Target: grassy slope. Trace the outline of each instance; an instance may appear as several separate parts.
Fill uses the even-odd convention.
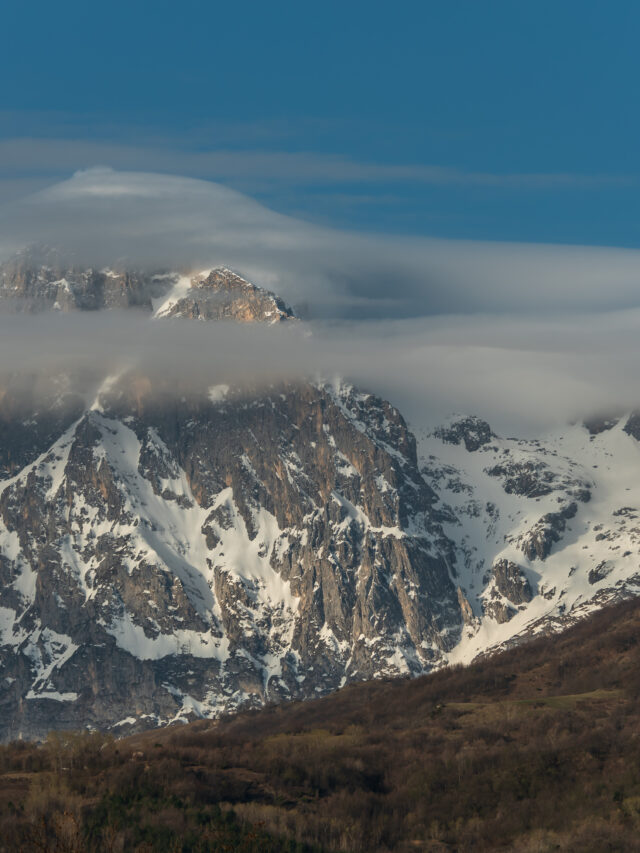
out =
[[[356,851],[474,850],[571,851],[640,850],[640,602],[632,601],[605,610],[560,636],[542,639],[466,668],[442,672],[413,681],[377,682],[351,686],[330,697],[244,714],[226,721],[159,730],[106,744],[103,736],[52,737],[45,746],[14,745],[0,749],[0,849],[103,850],[209,850],[268,851],[316,849]]]

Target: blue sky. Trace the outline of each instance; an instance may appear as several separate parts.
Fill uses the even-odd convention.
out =
[[[456,238],[640,246],[640,115],[636,106],[639,60],[640,3],[581,0],[482,2],[313,3],[113,2],[109,4],[10,2],[3,9],[4,40],[0,58],[0,195],[9,198],[92,165],[168,172],[215,180],[249,194],[281,212],[352,229]]]

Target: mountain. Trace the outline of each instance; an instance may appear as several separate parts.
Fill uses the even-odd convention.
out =
[[[640,435],[638,414],[573,424],[533,440],[497,437],[487,423],[472,417],[456,417],[430,434],[418,433],[422,474],[440,498],[436,508],[448,519],[442,525],[456,552],[455,579],[460,591],[465,625],[460,642],[448,658],[452,662],[467,662],[482,654],[546,632],[559,630],[606,604],[640,594]]]
[[[111,268],[96,269],[71,261],[56,248],[38,245],[21,251],[0,266],[0,309],[32,313],[47,310],[98,310],[106,308],[151,308],[153,298],[164,293],[168,283],[178,279],[178,274],[164,271],[151,272],[140,270],[131,270],[121,263]]]
[[[5,396],[4,481],[0,482],[1,670],[2,737],[39,736],[53,727],[156,725],[192,715],[215,715],[243,706],[328,692],[350,680],[399,673],[417,674],[443,662],[456,637],[460,610],[447,565],[449,545],[433,506],[437,498],[418,470],[415,441],[400,414],[389,403],[344,384],[285,383],[265,389],[204,387],[184,393],[133,371],[107,379],[91,404],[84,406],[68,387],[38,403],[43,409],[27,414],[29,396],[22,400],[21,421],[13,417],[11,382]],[[294,318],[276,297],[247,283],[226,269],[188,280],[163,273],[169,286],[155,315],[226,316],[270,323]],[[81,292],[91,275],[61,272]],[[44,273],[32,273],[28,280],[46,282]],[[32,444],[19,439],[26,424]],[[71,284],[75,307],[84,304]]]
[[[606,608],[557,636],[541,638],[463,668],[451,668],[419,678],[359,683],[317,700],[279,705],[217,721],[199,721],[115,740],[99,732],[52,736],[42,745],[19,743],[0,748],[0,850],[63,849],[69,853],[106,853],[113,850],[259,851],[382,853],[411,851],[582,851],[637,851],[640,819],[640,752],[637,733],[640,722],[640,603],[638,599]]]
[[[205,320],[233,319],[239,322],[261,322],[276,323],[295,318],[293,312],[277,295],[251,284],[228,268],[218,268],[194,274],[184,274],[178,271],[130,269],[124,261],[99,270],[71,261],[57,249],[46,246],[36,246],[22,251],[0,266],[0,309],[32,313],[48,310],[64,311],[139,308],[153,310],[157,317],[182,317]]]
[[[211,385],[195,376],[185,388],[134,368],[108,378],[88,397],[72,376],[11,374],[0,379],[0,738],[41,737],[51,729],[97,727],[118,733],[285,700],[314,698],[353,681],[422,673],[563,628],[605,603],[639,593],[636,473],[640,473],[635,415],[567,428],[542,440],[502,439],[478,417],[454,418],[433,432],[412,432],[394,406],[343,381],[281,382],[264,387]],[[279,298],[224,267],[199,273],[127,271],[125,264],[97,271],[64,262],[54,250],[41,248],[23,253],[0,268],[0,304],[19,311],[123,309],[145,311],[153,323],[172,322],[174,317],[276,325],[301,322]]]
[[[273,324],[295,319],[293,311],[276,295],[252,284],[227,268],[218,268],[193,276],[178,276],[165,300],[155,311],[155,316],[159,318],[181,317],[208,321],[233,319],[238,322],[265,322]]]

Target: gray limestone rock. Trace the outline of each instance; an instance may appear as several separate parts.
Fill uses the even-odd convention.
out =
[[[97,310],[105,308],[130,308],[135,307],[151,309],[152,299],[161,296],[176,278],[176,274],[161,271],[131,270],[124,268],[110,268],[96,269],[75,263],[54,248],[37,246],[26,249],[0,265],[0,309],[20,312],[33,313],[50,310],[68,311],[77,310]]]
[[[510,620],[516,613],[517,606],[530,602],[533,597],[532,589],[521,567],[507,559],[500,559],[494,563],[483,603],[483,613],[501,624]]]

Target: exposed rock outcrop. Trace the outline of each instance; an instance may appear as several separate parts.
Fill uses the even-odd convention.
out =
[[[546,560],[554,544],[560,541],[567,526],[567,522],[577,514],[577,506],[576,502],[572,502],[559,511],[545,514],[519,541],[519,547],[527,558],[531,560],[537,559]]]
[[[495,562],[492,569],[495,587],[498,592],[512,603],[516,605],[526,603],[531,601],[533,596],[532,590],[529,582],[521,567],[509,560],[505,559],[501,559]]]
[[[98,310],[106,308],[128,308],[135,307],[151,309],[153,299],[162,295],[175,278],[175,274],[162,271],[133,270],[118,268],[96,269],[79,264],[75,264],[55,249],[48,247],[36,246],[24,250],[0,266],[0,309],[31,313],[49,310],[71,311],[76,310]]]
[[[258,322],[279,323],[294,319],[293,311],[278,297],[271,292],[256,286],[227,268],[217,268],[208,273],[190,278],[188,288],[177,289],[175,297],[170,294],[166,305],[158,309],[158,316],[167,317],[181,317],[202,320],[221,320],[230,319],[244,323]]]
[[[456,445],[463,443],[468,452],[472,452],[489,443],[496,437],[488,423],[475,416],[468,416],[453,419],[450,423],[437,429],[434,434],[444,442]]]
[[[502,624],[509,621],[517,612],[517,606],[531,601],[533,596],[532,590],[528,580],[521,567],[507,559],[500,559],[493,565],[483,603],[483,610],[484,614]]]
[[[640,412],[635,411],[630,414],[623,428],[625,433],[640,442]]]

